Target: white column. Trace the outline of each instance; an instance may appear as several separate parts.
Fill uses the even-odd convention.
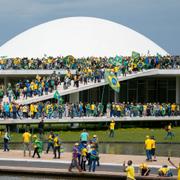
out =
[[[4,77],[4,89],[5,95],[7,92],[8,81],[7,77]]]
[[[79,92],[75,93],[70,94],[70,100],[69,98],[70,103],[79,103]]]
[[[117,103],[119,102],[119,93],[118,93],[114,91],[114,102]]]
[[[176,77],[176,103],[179,104],[180,104],[180,77]]]

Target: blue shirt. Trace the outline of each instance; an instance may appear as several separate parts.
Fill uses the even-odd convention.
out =
[[[84,133],[81,133],[80,137],[81,139],[81,141],[88,141],[88,133],[86,132],[82,132]]]

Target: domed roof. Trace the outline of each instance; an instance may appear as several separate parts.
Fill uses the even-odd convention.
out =
[[[146,55],[149,51],[151,55],[156,55],[156,53],[163,55],[169,54],[168,53],[152,41],[144,36],[133,30],[120,24],[116,23],[106,20],[97,18],[89,17],[69,17],[51,21],[34,27],[18,35],[10,40],[0,47],[0,56],[17,57],[43,57],[44,55],[53,56],[61,56],[72,55],[76,57],[101,56],[114,56],[118,55],[129,56],[131,55],[132,51],[136,51],[141,54]]]

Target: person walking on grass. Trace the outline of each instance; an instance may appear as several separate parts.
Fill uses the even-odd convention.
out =
[[[163,139],[168,139],[169,136],[172,140],[172,137],[175,137],[174,133],[172,131],[172,124],[170,123],[167,127],[166,129],[167,133],[166,137]]]
[[[73,148],[72,156],[72,160],[68,170],[70,172],[72,172],[72,168],[76,167],[77,168],[79,172],[83,172],[82,171],[78,163],[78,145],[80,144],[76,143],[75,144]]]
[[[127,167],[126,168],[125,162],[124,160],[123,167],[124,172],[128,173],[127,174],[127,180],[135,180],[135,171],[133,165],[132,167],[132,162],[130,159],[127,163]]]
[[[177,169],[177,180],[180,180],[180,162],[178,166],[176,166],[171,160],[169,156],[168,159],[169,163]]]
[[[31,135],[26,129],[22,136],[23,140],[23,146],[24,154],[24,158],[26,155],[26,148],[29,152],[29,158],[31,155]]]
[[[114,134],[115,124],[114,120],[112,120],[109,127],[110,130],[109,137],[114,137]]]

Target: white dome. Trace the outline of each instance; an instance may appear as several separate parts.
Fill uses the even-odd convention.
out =
[[[101,56],[114,56],[118,55],[129,56],[131,55],[132,51],[136,51],[143,55],[147,55],[148,51],[149,51],[151,55],[155,55],[158,53],[162,55],[169,54],[152,41],[144,36],[131,29],[120,24],[115,23],[107,20],[97,18],[87,17],[69,17],[55,20],[36,26],[24,32],[13,38],[0,47],[0,56],[17,57],[43,57],[45,54],[49,56],[61,56],[72,55],[76,57]]]

